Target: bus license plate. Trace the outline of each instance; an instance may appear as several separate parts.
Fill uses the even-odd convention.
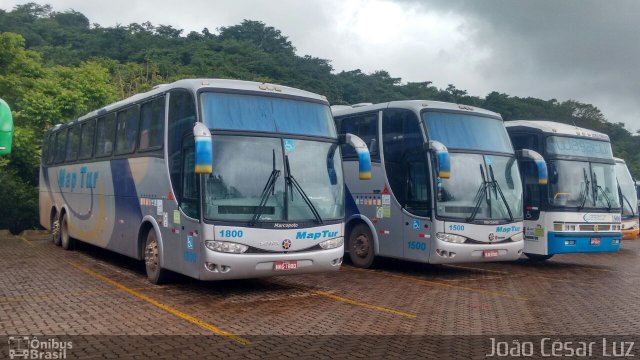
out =
[[[275,261],[274,264],[274,270],[277,271],[282,271],[293,270],[297,269],[297,261]]]
[[[601,239],[599,238],[591,238],[590,243],[592,245],[600,245],[601,243]]]
[[[485,258],[498,257],[499,255],[499,251],[497,250],[484,250],[483,253],[483,257]]]

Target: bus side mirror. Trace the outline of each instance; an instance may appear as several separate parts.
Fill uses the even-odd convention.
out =
[[[549,180],[546,161],[544,159],[540,154],[532,150],[526,149],[516,150],[516,157],[519,159],[529,159],[534,161],[537,167],[538,183],[540,185],[547,185]]]
[[[445,179],[449,179],[451,175],[450,162],[450,158],[448,150],[444,144],[435,140],[430,140],[428,143],[428,149],[434,152],[436,160],[436,171],[439,178]]]
[[[344,135],[340,135],[339,140],[340,144],[348,144],[354,148],[358,156],[359,164],[359,180],[371,180],[371,159],[369,150],[366,144],[362,139],[355,135],[348,133]]]
[[[9,106],[0,98],[0,155],[6,155],[11,153],[13,132],[14,132],[13,122],[11,112]]]
[[[195,168],[194,170],[196,174],[211,174],[213,171],[212,165],[213,157],[213,151],[211,135],[209,129],[202,123],[199,122],[194,124],[193,132],[195,143]]]

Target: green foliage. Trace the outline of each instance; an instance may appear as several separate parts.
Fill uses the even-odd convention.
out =
[[[25,229],[34,228],[38,226],[39,219],[38,208],[38,190],[36,186],[27,183],[22,180],[20,176],[0,163],[0,183],[4,189],[0,193],[0,204],[4,204],[0,208],[0,229],[9,229],[13,234],[18,233]]]
[[[607,133],[611,137],[615,154],[626,159],[632,174],[640,179],[640,136],[634,137],[619,123],[609,123],[597,107],[572,100],[563,101],[513,97],[503,93],[493,92],[484,97],[474,96],[450,83],[445,89],[436,88],[430,81],[404,83],[383,69],[367,75],[359,69],[334,73],[330,60],[297,55],[295,47],[280,31],[259,21],[245,20],[237,25],[218,28],[217,36],[205,28],[200,32],[193,31],[183,36],[183,30],[147,22],[105,28],[91,23],[84,14],[71,10],[56,13],[50,6],[27,3],[8,11],[0,10],[0,94],[12,107],[16,128],[13,155],[0,160],[1,182],[7,186],[2,203],[20,203],[22,210],[9,214],[0,213],[1,219],[26,219],[15,222],[21,226],[34,226],[36,207],[36,186],[42,132],[54,124],[68,121],[109,103],[149,89],[155,85],[183,78],[228,78],[278,83],[326,95],[331,104],[349,104],[411,99],[448,101],[487,109],[500,113],[506,121],[517,119],[555,120]]]

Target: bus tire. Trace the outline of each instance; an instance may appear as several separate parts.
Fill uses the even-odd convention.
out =
[[[60,243],[63,249],[68,250],[73,250],[75,244],[75,240],[69,235],[68,226],[68,216],[63,212],[59,221]]]
[[[153,284],[158,285],[164,283],[166,283],[169,277],[168,270],[162,269],[160,265],[161,253],[161,249],[160,249],[155,231],[152,228],[147,234],[145,245],[144,257],[146,273],[148,280]]]
[[[369,228],[367,225],[361,223],[356,225],[351,231],[349,237],[349,255],[354,266],[361,268],[370,268],[374,263],[375,257],[373,237]]]
[[[524,253],[527,257],[529,260],[539,262],[545,261],[553,257],[553,254],[549,255],[545,255],[528,253]]]
[[[58,213],[52,217],[51,226],[51,239],[53,243],[54,244],[58,246],[61,245],[60,224],[59,217]]]

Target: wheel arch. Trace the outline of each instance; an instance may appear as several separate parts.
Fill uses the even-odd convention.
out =
[[[379,254],[379,242],[378,235],[376,231],[375,227],[371,220],[367,217],[360,214],[356,214],[347,219],[345,226],[345,250],[348,251],[348,244],[351,232],[354,227],[359,224],[365,224],[369,229],[371,233],[374,244],[374,254]]]
[[[137,246],[137,260],[144,260],[144,250],[146,242],[147,234],[151,231],[155,231],[156,237],[160,251],[161,256],[159,260],[160,260],[160,266],[164,266],[164,254],[163,247],[162,234],[159,226],[156,219],[149,215],[148,215],[143,218],[140,226],[138,231]]]

